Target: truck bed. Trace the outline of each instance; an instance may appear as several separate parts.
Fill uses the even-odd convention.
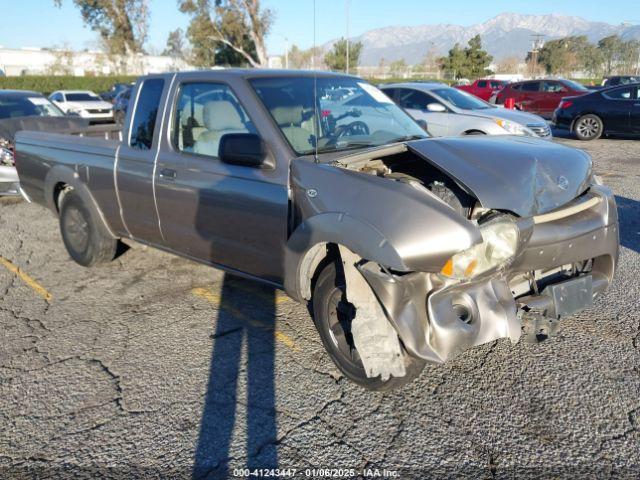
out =
[[[59,133],[24,131],[16,133],[16,165],[20,178],[21,188],[31,201],[50,207],[51,198],[47,198],[46,179],[51,169],[55,168],[59,169],[64,168],[72,172],[91,188],[98,203],[109,212],[114,210],[116,203],[113,175],[113,169],[116,152],[120,143],[120,130],[112,127],[99,126],[86,128],[80,131],[63,134]]]

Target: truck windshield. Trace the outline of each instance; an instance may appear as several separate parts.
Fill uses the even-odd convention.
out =
[[[280,77],[276,78],[260,78],[249,81],[278,126],[294,150],[300,155],[312,154],[316,150],[320,153],[378,146],[394,142],[427,137],[426,132],[377,88],[357,78],[343,77]]]

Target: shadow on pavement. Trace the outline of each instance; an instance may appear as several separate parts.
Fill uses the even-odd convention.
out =
[[[640,202],[632,199],[615,195],[616,199],[620,224],[620,239],[621,245],[640,254]]]
[[[246,449],[240,455],[248,457],[246,468],[275,468],[278,463],[276,444],[276,418],[274,380],[275,344],[274,334],[276,310],[275,289],[225,274],[221,295],[216,330],[212,336],[214,343],[208,382],[192,474],[193,478],[229,478],[228,462],[232,454],[230,450],[234,431],[239,432],[246,430]],[[239,381],[246,377],[246,419],[237,416],[238,397],[243,404],[243,391],[238,392]],[[243,344],[246,345],[246,372],[241,361],[243,355]]]

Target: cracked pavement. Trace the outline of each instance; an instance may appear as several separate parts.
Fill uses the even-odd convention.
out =
[[[275,291],[186,260],[137,245],[106,267],[86,269],[72,262],[63,247],[56,220],[46,209],[13,199],[0,200],[0,254],[30,276],[54,297],[49,303],[18,276],[0,265],[0,475],[4,477],[192,477],[224,478],[245,467],[318,468],[384,468],[400,472],[400,478],[510,478],[587,477],[637,478],[640,467],[640,322],[638,314],[640,286],[640,141],[609,139],[586,143],[560,138],[593,154],[595,169],[615,191],[620,206],[622,247],[617,278],[607,293],[590,310],[564,320],[557,335],[538,345],[501,340],[469,350],[443,366],[427,366],[419,379],[402,390],[386,394],[370,393],[344,380],[325,353],[306,308]]]

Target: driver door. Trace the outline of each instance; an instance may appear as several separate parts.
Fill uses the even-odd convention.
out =
[[[416,120],[424,120],[427,124],[428,133],[436,137],[448,136],[450,133],[450,117],[451,113],[447,112],[432,112],[427,109],[427,105],[431,103],[440,103],[428,94],[420,91],[408,89],[398,89],[396,95],[396,103],[410,114]]]
[[[207,263],[218,265],[278,283],[283,280],[283,244],[287,234],[288,196],[285,165],[276,166],[275,170],[223,163],[218,156],[222,137],[226,134],[241,133],[260,133],[228,84],[200,81],[182,83],[177,88],[171,132],[171,144],[160,151],[156,172],[156,198],[165,244],[171,249]]]

